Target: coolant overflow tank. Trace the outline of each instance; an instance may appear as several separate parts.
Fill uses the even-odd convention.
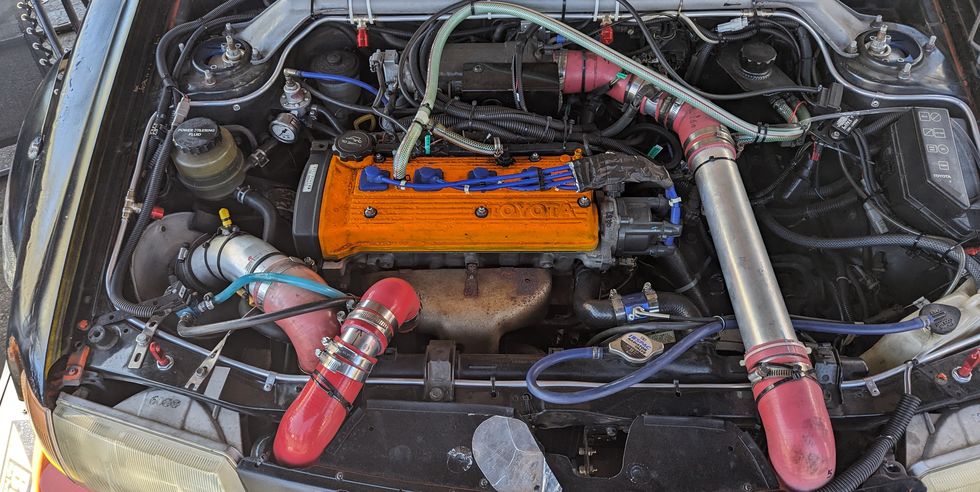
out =
[[[181,182],[199,198],[214,201],[229,197],[245,180],[244,159],[232,136],[228,130],[210,119],[202,117],[185,120],[174,131],[173,141],[175,148],[172,159],[177,169]]]

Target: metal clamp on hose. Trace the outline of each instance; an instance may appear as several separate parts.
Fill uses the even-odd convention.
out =
[[[774,378],[780,378],[757,392],[755,399],[757,403],[766,395],[778,387],[788,382],[799,381],[808,378],[816,381],[814,370],[810,365],[802,362],[779,363],[773,362],[760,362],[748,374],[749,381],[754,385],[761,383],[767,379]]]
[[[645,283],[641,292],[624,295],[620,295],[616,290],[611,290],[609,294],[609,298],[615,312],[617,321],[621,323],[634,323],[641,322],[650,318],[658,317],[660,310],[659,299],[657,293],[652,287],[650,283]]]

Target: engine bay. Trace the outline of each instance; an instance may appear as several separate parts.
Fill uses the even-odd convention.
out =
[[[880,16],[875,2],[759,2],[663,1],[457,2],[230,1],[177,3],[175,19],[155,45],[154,74],[143,113],[129,115],[143,137],[117,176],[129,184],[104,263],[101,307],[73,333],[58,405],[94,403],[201,438],[246,470],[308,485],[346,489],[487,490],[916,490],[943,485],[956,468],[980,464],[980,441],[938,452],[944,422],[975,414],[980,385],[971,377],[980,355],[980,296],[977,292],[980,209],[980,132],[954,47],[911,19]]]

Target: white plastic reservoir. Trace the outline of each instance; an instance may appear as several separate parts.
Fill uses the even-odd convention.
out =
[[[873,346],[861,356],[867,362],[872,374],[880,372],[902,364],[922,353],[967,337],[980,331],[980,296],[972,280],[968,280],[949,296],[933,302],[956,307],[961,310],[961,318],[954,331],[944,335],[935,334],[928,329],[885,335]],[[904,319],[911,319],[919,315],[917,311]]]

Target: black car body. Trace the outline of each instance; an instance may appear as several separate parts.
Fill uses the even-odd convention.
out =
[[[701,344],[640,386],[617,396],[573,406],[547,403],[534,395],[523,385],[525,374],[540,359],[557,347],[568,349],[582,345],[588,337],[561,338],[578,329],[563,325],[580,313],[573,304],[579,299],[568,284],[586,282],[579,265],[562,269],[560,247],[553,265],[545,267],[538,257],[532,267],[522,258],[513,262],[491,254],[475,260],[455,260],[449,255],[438,261],[395,258],[387,265],[380,259],[355,275],[343,269],[318,271],[333,285],[344,285],[347,292],[363,293],[368,283],[404,270],[454,269],[476,284],[477,269],[549,269],[549,296],[573,299],[571,303],[548,302],[548,316],[514,329],[508,351],[469,352],[451,343],[456,338],[430,334],[412,343],[406,341],[382,354],[361,397],[352,402],[351,416],[319,460],[304,467],[287,466],[273,458],[272,445],[278,424],[292,415],[286,411],[306,383],[306,375],[297,369],[296,355],[276,355],[292,345],[273,338],[267,353],[250,353],[250,344],[264,348],[267,340],[251,338],[234,341],[217,366],[227,380],[215,395],[187,389],[185,383],[220,339],[205,337],[190,341],[176,335],[186,321],[181,313],[211,300],[212,296],[189,296],[168,290],[160,302],[181,305],[129,325],[132,314],[113,306],[106,288],[113,268],[109,261],[117,241],[120,207],[133,205],[124,199],[148,118],[163,107],[173,110],[159,94],[170,91],[156,74],[156,46],[167,31],[183,22],[193,22],[221,2],[156,2],[132,0],[101,0],[90,4],[75,48],[50,70],[36,95],[32,111],[23,125],[8,183],[3,236],[4,266],[13,292],[7,358],[12,373],[21,379],[21,389],[40,441],[53,462],[58,463],[69,477],[93,489],[126,486],[136,488],[160,481],[181,489],[225,488],[255,490],[307,490],[313,487],[347,490],[413,489],[426,490],[518,490],[529,481],[508,487],[473,451],[471,439],[479,425],[498,415],[525,422],[534,432],[541,466],[554,474],[550,478],[569,490],[625,490],[678,489],[753,490],[777,488],[786,483],[766,457],[767,443],[756,408],[756,400],[740,363],[744,351],[738,336],[723,338],[709,348]],[[845,92],[835,103],[841,111],[935,104],[961,123],[951,122],[950,131],[959,128],[971,134],[962,108],[970,109],[979,82],[974,67],[977,54],[957,41],[967,35],[977,12],[961,3],[903,2],[897,7],[888,2],[846,2],[862,14],[881,14],[891,27],[897,44],[901,36],[941,51],[942,60],[911,79],[886,77],[847,58],[834,58],[847,81],[872,94],[933,94],[949,100],[914,102],[880,100],[834,86],[823,88]],[[881,441],[879,427],[886,423],[904,395],[901,369],[892,369],[889,377],[863,379],[873,374],[861,352],[849,352],[831,338],[809,338],[814,381],[819,382],[836,438],[838,473],[867,458],[866,449]],[[292,163],[283,180],[294,194],[302,196],[303,183],[315,176],[317,159],[332,159],[346,151],[333,141],[343,136],[314,134],[323,123],[314,119],[304,122],[299,143],[283,141],[277,144],[263,132],[279,110],[281,75],[256,62],[257,71],[226,89],[230,99],[265,90],[258,87],[269,77],[277,84],[253,100],[230,106],[190,106],[190,115],[231,123],[259,135],[259,143],[272,143],[260,157]],[[690,211],[681,239],[700,234],[688,251],[699,259],[654,260],[672,288],[662,290],[663,306],[679,291],[693,299],[705,316],[675,315],[676,319],[729,316],[732,312],[720,267],[700,260],[716,256],[701,215]],[[925,307],[905,305],[921,296],[935,301],[949,278],[939,261],[922,259],[928,254],[889,250],[867,264],[883,265],[874,280],[889,287],[866,289],[893,301],[878,313],[862,312],[862,319],[868,323],[892,323]],[[937,353],[926,353],[910,367],[910,386],[921,401],[915,419],[934,419],[930,415],[970,408],[980,392],[980,382],[953,382],[953,372],[978,343],[966,335]],[[876,490],[923,490],[923,481],[936,485],[943,470],[974,466],[977,460],[942,461],[948,453],[924,454],[903,440],[894,454],[889,446],[888,459],[872,466],[873,475],[853,483]],[[774,266],[829,274],[827,285],[859,285],[846,268],[839,271],[815,249],[786,247],[767,242]],[[398,44],[381,35],[384,28],[405,29],[412,33],[419,22],[394,16],[386,23],[381,10],[377,26],[337,22],[337,32],[321,36],[328,44],[364,29],[370,33],[370,49],[358,47],[347,50],[366,60],[375,48],[399,50]],[[635,366],[608,357],[602,366],[579,361],[548,373],[554,381],[573,381],[581,387],[592,387],[627,375]],[[835,297],[799,287],[780,273],[779,280],[791,312],[822,318],[838,308],[841,322],[860,319],[829,303]],[[164,209],[208,215],[204,230],[217,223],[217,208],[226,202],[198,199],[182,188],[175,171],[169,170]],[[170,369],[158,369],[149,361],[141,367],[126,367],[125,360],[138,349],[136,339],[159,314],[162,332],[155,339],[176,364]],[[508,76],[502,89],[494,78],[474,79],[471,74],[458,76],[462,88],[453,85],[443,91],[470,101],[490,101],[507,107],[515,102],[496,98],[512,93]],[[141,395],[155,402],[170,401],[170,410],[211,413],[209,424],[219,429],[212,434],[195,431],[189,417],[179,425],[166,423],[166,418],[143,407],[135,410],[124,402]],[[819,225],[841,236],[863,233],[862,203],[846,203],[850,214],[832,224]],[[750,147],[738,158],[765,161],[770,164],[790,162],[796,149],[816,140],[803,138],[790,147],[756,152]],[[192,94],[191,101],[221,101],[221,96],[208,93],[203,70],[177,82],[177,94]],[[837,2],[813,0],[783,4],[763,2],[762,10],[817,13],[842,8]],[[903,126],[885,130],[869,147],[883,162],[893,152],[902,152]],[[311,20],[347,15],[348,2],[309,2],[293,9],[301,11]],[[562,150],[540,150],[540,142],[519,141],[507,148],[521,162],[567,154]],[[481,73],[470,65],[500,48],[482,40],[457,40],[457,49],[465,49],[470,42],[480,47],[462,55],[459,66],[470,72]],[[621,284],[638,292],[648,292],[632,275],[617,277],[616,270],[629,262],[603,266],[601,286],[611,288]],[[296,214],[287,247],[287,256],[306,258],[302,237],[327,233],[323,230],[300,234],[301,218]],[[727,73],[720,63],[703,82],[713,92],[732,92],[751,88],[719,79]],[[356,159],[374,157],[379,165],[388,166],[397,142],[384,141],[378,130],[374,149]],[[242,231],[259,236],[260,222],[243,202],[231,205],[233,218],[242,217]],[[639,33],[625,31],[626,21],[614,21],[617,46],[638,47],[644,42]],[[257,165],[251,185],[262,190],[266,183],[275,181],[274,166]],[[936,236],[928,227],[938,223],[942,233],[955,213],[943,209],[936,221],[926,218],[912,224]],[[554,80],[528,85],[530,110],[544,112],[532,104],[539,93],[550,96]],[[472,157],[469,151],[440,147],[437,137],[433,155],[445,159]],[[742,167],[742,177],[748,185],[760,183],[759,176],[781,173],[781,168],[749,171]],[[257,13],[263,2],[240,2],[236,24]],[[930,205],[916,202],[911,205],[892,205],[903,221],[920,210]],[[605,26],[603,17],[584,14],[577,19],[598,34]],[[599,127],[616,120],[609,106],[595,103]],[[171,120],[163,119],[146,134],[162,141]],[[520,330],[533,325],[560,334],[553,340]],[[760,108],[735,102],[725,107],[756,117]],[[119,440],[121,450],[131,454],[132,463],[110,453],[113,438]],[[551,63],[549,58],[521,62],[538,77],[537,67]],[[829,146],[851,144],[831,135],[838,127],[822,132]],[[812,203],[796,202],[791,208],[809,219]],[[617,2],[595,2],[597,11],[601,10],[619,13]],[[300,24],[273,47],[280,51],[304,24]],[[361,68],[361,79],[377,86],[374,72]],[[953,243],[975,244],[972,229]],[[679,278],[696,285],[703,275],[704,283],[688,293]],[[338,113],[327,103],[328,110],[340,119],[354,120],[354,114]],[[182,276],[175,266],[162,278],[171,281]],[[642,271],[645,254],[625,255],[642,259],[631,264]],[[535,487],[555,485],[545,477],[533,481]],[[418,286],[424,282],[409,274],[397,273]],[[596,303],[613,302],[615,294],[597,297]],[[110,344],[91,330],[116,336]],[[329,266],[330,258],[314,258],[311,263]],[[229,428],[236,429],[240,436],[223,440]],[[273,56],[254,47],[253,58]],[[206,290],[178,282],[179,286],[205,294]],[[248,160],[256,156],[260,146],[252,143]],[[91,438],[93,455],[86,455],[85,440]],[[929,427],[922,421],[914,420],[911,429]],[[299,197],[285,209],[300,210]],[[146,184],[142,181],[136,195],[144,197]],[[164,55],[165,63],[173,64],[174,52]],[[859,336],[858,346],[869,350],[877,337],[863,346]],[[963,148],[964,162],[976,156]],[[363,95],[353,102],[370,103],[370,97]],[[910,430],[910,439],[929,439]],[[934,318],[954,315],[940,309]],[[93,470],[105,468],[106,476],[99,477]],[[807,36],[788,29],[787,36]],[[869,23],[867,37],[878,29]],[[208,42],[221,42],[216,32]],[[706,5],[686,8],[707,11]],[[976,181],[976,172],[963,178]],[[241,147],[247,145],[247,138],[239,138]],[[188,242],[189,251],[200,244]],[[733,9],[719,2],[718,9]],[[673,168],[675,182],[682,179]],[[373,218],[365,208],[363,218]],[[581,207],[597,206],[579,201]],[[763,186],[748,187],[755,193]],[[834,25],[825,19],[820,26]],[[958,107],[952,100],[966,101]],[[497,171],[509,173],[507,165]],[[964,306],[964,319],[971,319]],[[940,258],[953,254],[941,251]],[[824,106],[825,113],[837,112]],[[855,298],[851,307],[861,305]],[[423,313],[427,313],[423,294]]]

